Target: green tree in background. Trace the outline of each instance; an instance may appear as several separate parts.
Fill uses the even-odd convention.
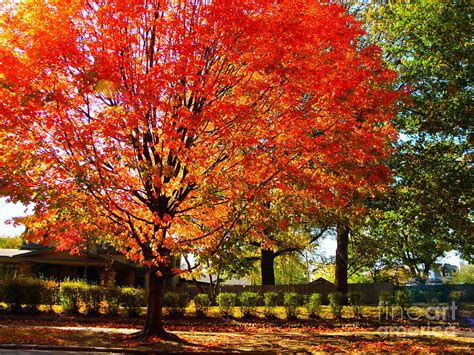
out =
[[[275,278],[276,284],[304,284],[310,281],[308,277],[307,267],[305,264],[303,259],[299,253],[289,253],[283,255],[276,260],[275,267]]]
[[[454,275],[453,280],[452,282],[456,284],[474,284],[474,265],[464,264],[463,263],[460,267],[459,271]]]
[[[432,264],[450,250],[458,250],[464,259],[472,261],[474,252],[472,220],[472,155],[473,151],[472,110],[473,41],[472,36],[472,3],[468,1],[445,2],[419,1],[410,3],[393,2],[383,6],[369,6],[366,10],[366,19],[369,32],[369,41],[381,47],[387,64],[399,73],[399,88],[406,87],[410,92],[410,99],[402,103],[395,124],[401,133],[392,162],[392,167],[396,176],[392,192],[381,201],[378,207],[383,210],[383,218],[374,218],[362,228],[362,233],[381,236],[391,241],[391,249],[382,251],[408,267],[416,279],[425,280]]]
[[[0,249],[15,249],[19,247],[22,243],[22,241],[21,237],[12,237],[5,235],[0,235]]]

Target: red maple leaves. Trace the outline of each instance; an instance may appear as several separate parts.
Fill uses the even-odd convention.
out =
[[[23,221],[36,236],[62,240],[65,248],[93,238],[111,243],[136,261],[160,264],[164,256],[181,251],[199,251],[216,248],[243,215],[268,200],[272,188],[293,197],[293,201],[310,200],[310,208],[336,208],[382,189],[390,173],[382,163],[395,132],[387,122],[396,95],[389,87],[394,74],[381,67],[377,51],[371,48],[359,49],[356,44],[361,27],[337,5],[320,5],[315,1],[79,1],[68,3],[35,0],[14,5],[14,11],[4,11],[11,5],[4,4],[1,16],[2,40],[0,90],[0,137],[2,193],[16,200],[35,203],[35,215]]]

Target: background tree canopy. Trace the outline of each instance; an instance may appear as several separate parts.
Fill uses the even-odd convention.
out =
[[[381,200],[374,202],[373,207],[383,210],[383,219],[375,215],[359,228],[359,234],[367,234],[375,238],[384,238],[382,253],[409,267],[414,275],[426,280],[428,269],[448,250],[458,250],[463,258],[472,262],[474,245],[472,221],[473,194],[472,157],[473,150],[472,111],[473,42],[472,37],[472,3],[468,1],[445,2],[420,1],[416,2],[394,2],[384,5],[368,6],[365,13],[369,33],[368,40],[380,46],[387,65],[398,72],[399,87],[409,88],[411,99],[402,102],[394,124],[401,133],[391,163],[395,178],[392,191]]]

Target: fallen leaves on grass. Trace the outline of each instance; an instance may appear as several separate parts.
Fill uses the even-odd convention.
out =
[[[60,330],[36,328],[16,328],[14,329],[10,328],[0,332],[0,344],[26,344],[49,345],[65,345],[67,337],[75,332],[66,330]]]
[[[453,340],[422,337],[404,338],[395,337],[382,340],[376,336],[367,336],[354,334],[350,336],[338,336],[314,334],[310,335],[290,333],[235,333],[189,332],[178,334],[183,342],[168,341],[152,337],[143,342],[120,334],[106,334],[98,332],[92,332],[35,328],[16,328],[0,329],[0,344],[24,344],[105,347],[163,351],[206,351],[218,350],[233,351],[242,350],[265,351],[310,351],[341,352],[345,351],[384,352],[468,352],[470,348],[468,343],[459,343]]]
[[[432,353],[465,351],[470,348],[466,345],[456,344],[447,340],[440,340],[428,338],[422,338],[400,339],[395,338],[395,339],[380,341],[362,341],[350,344],[347,345],[346,351],[355,351],[378,352],[384,351],[385,352],[399,352],[422,353]]]

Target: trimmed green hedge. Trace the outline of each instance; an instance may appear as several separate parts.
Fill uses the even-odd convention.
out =
[[[193,299],[195,307],[196,315],[198,317],[203,317],[207,316],[207,313],[209,308],[211,304],[211,300],[207,294],[197,294]]]
[[[285,308],[287,317],[288,319],[292,319],[297,317],[297,309],[302,303],[302,299],[301,295],[295,292],[288,292],[290,293],[285,293],[283,299],[283,304]]]
[[[256,313],[257,308],[260,304],[261,300],[261,298],[260,294],[253,292],[242,292],[239,296],[239,300],[241,305],[241,309],[244,317],[248,317],[257,316],[257,311]]]
[[[219,310],[222,316],[227,317],[231,317],[233,314],[233,308],[238,305],[238,295],[234,293],[227,293],[223,292],[218,294],[216,301],[219,308]]]
[[[163,305],[167,308],[170,315],[173,316],[180,316],[178,317],[184,316],[186,308],[189,302],[189,298],[187,293],[165,292],[164,297],[164,301]]]
[[[120,305],[124,308],[127,315],[131,317],[135,317],[140,315],[141,308],[144,303],[145,299],[145,293],[144,289],[135,288],[131,287],[124,287],[120,289]]]
[[[363,316],[362,312],[363,308],[363,294],[359,292],[355,291],[351,291],[345,296],[347,296],[347,300],[353,312],[354,317],[361,317]]]
[[[70,314],[78,314],[82,304],[88,301],[89,296],[86,294],[87,290],[90,286],[84,281],[76,280],[70,281],[65,281],[60,284],[59,296],[60,304],[64,312]]]
[[[17,279],[6,280],[3,284],[1,290],[1,300],[6,303],[9,310],[13,313],[19,313],[25,311],[30,313],[38,311],[38,306],[42,304],[50,305],[53,300],[52,292],[55,286],[52,282],[33,278],[21,278]]]
[[[141,307],[144,303],[145,293],[143,289],[139,289],[128,287],[121,288],[115,287],[103,287],[95,285],[90,285],[81,280],[66,280],[60,284],[56,281],[33,278],[19,278],[4,281],[0,290],[0,300],[6,303],[9,311],[13,313],[28,312],[37,312],[39,305],[49,306],[49,309],[52,310],[53,305],[60,304],[64,312],[70,314],[78,314],[81,309],[87,314],[98,314],[102,311],[109,315],[117,315],[122,307],[128,316],[135,316],[139,314]]]
[[[343,293],[336,291],[331,293],[328,296],[329,301],[329,305],[331,309],[332,314],[337,318],[341,318],[342,314],[342,310],[346,299],[346,297]]]
[[[322,302],[322,295],[318,293],[314,293],[306,297],[304,307],[305,307],[309,317],[311,318],[315,318],[319,317],[320,310]]]

